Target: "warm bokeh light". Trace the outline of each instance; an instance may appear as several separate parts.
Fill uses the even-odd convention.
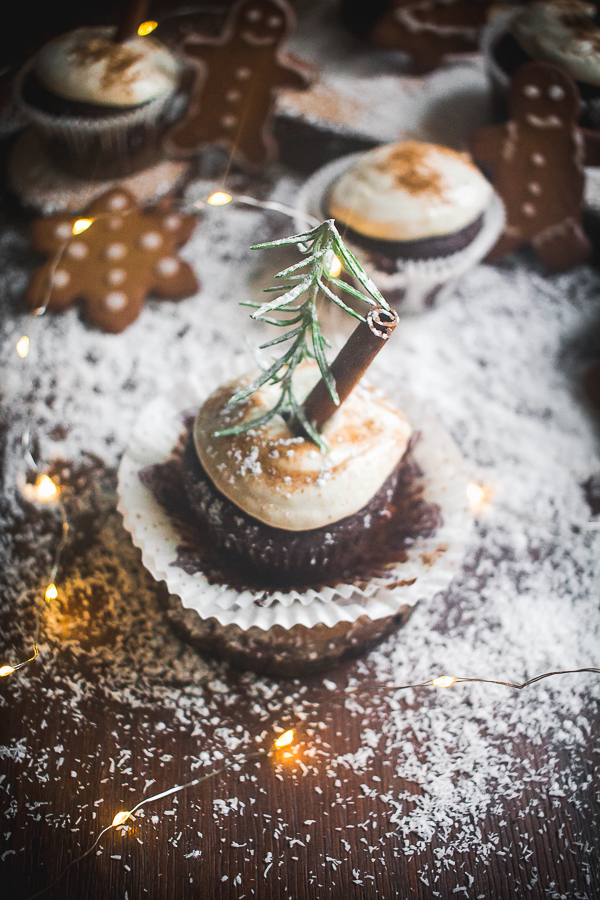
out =
[[[331,277],[338,278],[342,271],[342,264],[338,257],[334,254],[330,264],[328,273]]]
[[[44,474],[39,477],[33,489],[35,498],[39,501],[46,502],[55,499],[58,493],[58,489],[57,487],[50,477]]]
[[[0,677],[5,677],[11,674],[15,671],[15,667],[8,665],[3,665],[0,669]]]
[[[82,218],[77,220],[73,223],[72,230],[73,235],[77,235],[87,230],[91,225],[94,220],[86,218]]]
[[[487,494],[485,488],[473,482],[470,482],[467,488],[467,496],[472,508],[474,509],[479,507],[484,503],[487,498]]]
[[[432,680],[432,684],[437,687],[447,688],[451,686],[456,682],[456,678],[452,676],[445,675],[436,678]]]
[[[216,191],[207,198],[207,203],[214,206],[218,206],[225,205],[232,201],[233,198],[231,194],[221,191]]]
[[[139,36],[144,36],[149,34],[157,28],[158,23],[155,21],[147,21],[140,24],[137,32]]]
[[[16,345],[16,349],[19,356],[23,359],[28,355],[30,342],[28,336],[24,334],[19,340]]]
[[[115,827],[122,825],[129,819],[130,815],[129,811],[119,811],[115,816],[112,822],[112,826]]]
[[[294,738],[294,730],[288,730],[281,735],[274,743],[274,746],[279,749],[285,747],[289,746],[292,742]]]
[[[56,586],[54,583],[50,583],[47,587],[45,593],[45,597],[46,601],[50,602],[58,597],[58,591]]]

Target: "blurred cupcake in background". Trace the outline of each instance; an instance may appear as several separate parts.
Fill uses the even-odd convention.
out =
[[[442,146],[414,141],[381,146],[363,154],[356,154],[336,160],[317,172],[306,184],[299,199],[299,207],[310,215],[332,217],[365,269],[386,298],[402,312],[418,312],[434,306],[451,293],[460,277],[488,253],[502,230],[504,218],[502,204],[489,183],[467,155]]]

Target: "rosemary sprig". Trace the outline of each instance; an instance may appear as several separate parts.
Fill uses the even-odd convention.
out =
[[[317,310],[317,301],[322,294],[350,315],[362,322],[365,318],[350,307],[331,289],[330,284],[371,306],[389,307],[377,288],[344,243],[332,220],[327,220],[308,232],[256,245],[251,249],[265,249],[278,246],[295,245],[304,258],[274,276],[283,283],[266,289],[266,293],[285,291],[277,297],[264,303],[244,303],[255,309],[251,317],[281,328],[289,328],[284,334],[263,344],[262,349],[292,341],[290,346],[266,369],[246,387],[235,394],[227,404],[228,408],[240,403],[266,383],[280,384],[280,395],[274,407],[260,417],[217,432],[215,436],[235,435],[262,426],[279,414],[287,421],[294,420],[302,425],[306,433],[324,453],[328,444],[306,418],[293,390],[293,376],[298,365],[308,359],[315,359],[334,403],[340,405],[335,383],[331,374],[324,349],[329,345],[321,330]],[[346,271],[358,281],[365,294],[329,273],[336,257]],[[274,318],[268,314],[275,311],[284,314],[285,318]]]

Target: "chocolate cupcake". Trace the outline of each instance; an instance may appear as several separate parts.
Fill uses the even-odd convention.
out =
[[[531,60],[551,63],[569,74],[577,84],[582,100],[581,124],[594,128],[600,127],[600,29],[596,5],[581,0],[536,0],[523,8],[511,9],[494,18],[482,35],[482,47],[493,86],[497,118],[507,118],[506,96],[511,77],[520,65]]]
[[[356,252],[360,262],[378,287],[400,311],[414,312],[433,306],[449,294],[462,274],[486,255],[502,230],[503,216],[502,204],[489,183],[465,155],[437,145],[408,141],[403,143],[381,146],[365,153],[335,161],[311,178],[301,193],[298,207],[313,215],[333,216],[340,230]]]
[[[99,180],[127,176],[157,162],[162,156],[161,143],[166,130],[183,112],[187,97],[187,75],[176,57],[151,36],[135,36],[122,42],[113,41],[114,28],[82,28],[56,38],[44,46],[21,71],[16,88],[17,102],[40,136],[47,154],[59,169],[81,178]]]

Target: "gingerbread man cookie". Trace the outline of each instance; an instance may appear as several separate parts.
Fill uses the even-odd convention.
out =
[[[510,120],[506,123],[485,128],[475,133],[470,142],[471,155],[483,166],[491,167],[494,186],[504,202],[506,213],[506,224],[503,234],[488,256],[488,261],[495,262],[524,244],[530,244],[540,258],[551,271],[563,271],[589,259],[591,246],[583,231],[582,221],[584,182],[583,164],[594,165],[600,164],[600,134],[579,128],[576,123],[579,110],[579,96],[575,83],[561,70],[544,62],[528,62],[518,68],[512,80],[509,95]]]
[[[486,21],[486,10],[494,0],[390,0],[390,8],[375,22],[369,39],[377,46],[404,52],[410,55],[414,73],[425,74],[437,68],[445,54],[473,52],[477,50],[479,33]]]
[[[63,213],[34,221],[32,228],[32,243],[35,248],[50,258],[34,272],[25,295],[26,304],[34,309],[47,302],[47,309],[55,311],[63,310],[79,300],[83,300],[88,320],[107,332],[120,333],[138,317],[149,294],[165,299],[182,299],[195,293],[199,286],[191,266],[177,256],[177,249],[188,241],[196,224],[196,216],[176,214],[170,201],[163,201],[151,212],[138,209],[134,197],[120,187],[109,191],[93,202],[81,217],[69,217]],[[73,234],[73,224],[80,219],[92,221],[88,228],[77,234]]]
[[[294,22],[293,12],[284,0],[241,0],[231,10],[223,33],[217,40],[193,34],[184,43],[183,49],[200,69],[195,92],[186,116],[174,126],[168,140],[172,152],[179,155],[191,154],[210,144],[222,144],[231,149],[234,158],[253,166],[260,166],[276,158],[277,146],[271,131],[271,120],[277,92],[284,89],[305,89],[308,85],[308,78],[280,49]]]

